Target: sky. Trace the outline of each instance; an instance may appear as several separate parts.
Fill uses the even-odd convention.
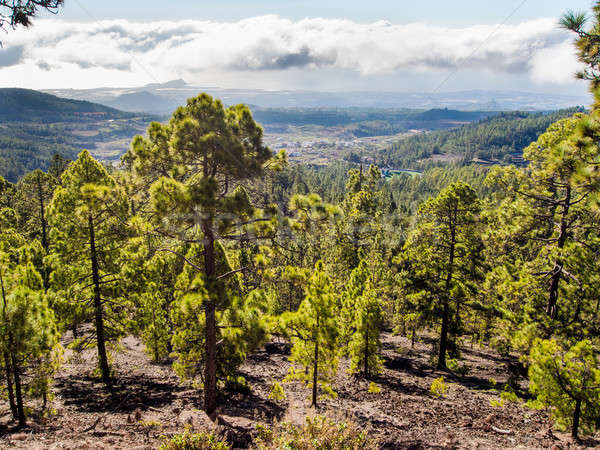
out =
[[[106,0],[102,2],[87,0],[67,0],[57,15],[41,14],[30,29],[10,30],[0,36],[0,87],[55,88],[131,87],[181,78],[194,85],[275,90],[368,91],[437,92],[476,89],[583,94],[588,86],[572,77],[578,66],[574,52],[572,35],[557,26],[558,19],[566,10],[589,11],[592,2],[588,0],[428,0],[424,1],[386,0],[357,1],[353,0],[169,0]]]

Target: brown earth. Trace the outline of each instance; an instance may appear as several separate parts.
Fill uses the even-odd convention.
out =
[[[0,448],[57,449],[95,449],[104,448],[143,449],[157,448],[164,439],[191,426],[195,429],[211,429],[221,434],[236,447],[250,446],[256,424],[282,420],[302,423],[306,415],[314,415],[315,411],[308,406],[309,391],[298,383],[284,383],[287,398],[279,403],[267,399],[272,383],[283,379],[289,367],[285,343],[273,342],[247,360],[240,370],[251,388],[251,393],[223,393],[219,424],[215,426],[201,411],[201,392],[189,384],[181,383],[168,365],[150,363],[140,342],[131,336],[122,341],[114,362],[118,375],[115,393],[109,396],[93,373],[95,358],[92,348],[77,356],[67,349],[65,353],[65,364],[56,378],[54,388],[53,415],[48,418],[34,418],[27,429],[17,431],[9,421],[8,405],[0,403]],[[518,402],[506,402],[501,406],[491,406],[490,401],[499,400],[499,392],[509,376],[509,367],[514,367],[514,361],[497,357],[490,349],[463,348],[463,357],[470,370],[462,377],[434,370],[429,363],[430,342],[418,342],[411,352],[408,339],[386,333],[383,337],[384,369],[374,381],[381,390],[377,393],[368,393],[369,383],[347,373],[348,361],[342,360],[335,388],[338,398],[323,400],[317,412],[337,419],[349,419],[363,427],[387,449],[463,448],[468,449],[542,448],[561,449],[600,446],[600,441],[590,440],[575,444],[565,435],[555,432],[546,412],[530,410]],[[429,391],[432,381],[443,375],[449,388],[446,397],[436,398]]]

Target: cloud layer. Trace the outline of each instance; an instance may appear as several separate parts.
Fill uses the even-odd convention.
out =
[[[313,18],[294,22],[277,16],[262,16],[231,23],[192,21],[137,23],[124,20],[75,23],[50,20],[36,22],[32,29],[12,31],[3,39],[4,48],[0,50],[0,78],[20,73],[13,67],[21,65],[42,74],[47,72],[90,74],[90,83],[100,83],[102,76],[109,82],[120,77],[127,83],[139,78],[161,80],[182,76],[193,79],[209,73],[249,73],[293,70],[350,72],[364,76],[400,73],[447,72],[457,70],[466,70],[525,76],[541,83],[569,83],[577,66],[569,34],[558,29],[554,19],[542,19],[504,26],[481,25],[464,28],[447,28],[422,24],[395,25],[387,22],[360,24],[346,20]]]

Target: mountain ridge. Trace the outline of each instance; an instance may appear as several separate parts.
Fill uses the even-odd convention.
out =
[[[81,120],[102,118],[107,119],[127,118],[132,116],[131,113],[120,111],[111,107],[89,101],[65,98],[36,90],[16,88],[0,88],[0,121],[42,121],[49,123],[67,120],[74,116]]]

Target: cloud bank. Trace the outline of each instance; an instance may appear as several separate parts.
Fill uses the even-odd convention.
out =
[[[558,29],[555,19],[540,19],[507,26],[483,25],[460,28],[447,28],[419,23],[404,25],[395,25],[384,21],[367,24],[361,24],[346,20],[314,18],[292,21],[276,16],[262,16],[229,23],[205,21],[190,21],[138,23],[123,20],[76,23],[51,20],[38,21],[32,29],[12,31],[3,39],[4,48],[0,50],[0,78],[33,70],[40,74],[57,73],[76,73],[88,78],[89,83],[106,84],[118,79],[132,83],[139,78],[147,82],[179,77],[202,79],[204,75],[212,73],[249,73],[297,70],[350,72],[364,76],[400,73],[429,73],[468,70],[496,74],[514,74],[527,77],[535,82],[561,84],[572,82],[572,75],[577,67],[570,34]]]

